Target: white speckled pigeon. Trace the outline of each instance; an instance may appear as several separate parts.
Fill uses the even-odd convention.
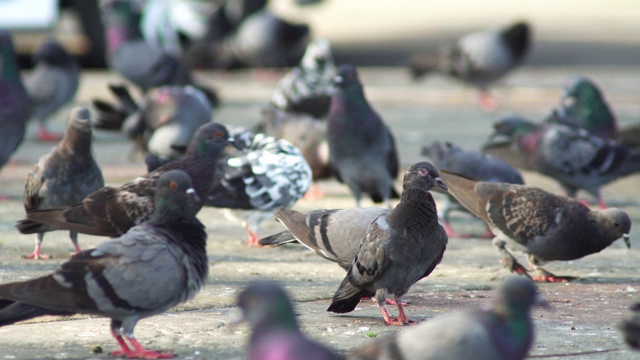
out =
[[[448,240],[445,230],[438,222],[436,204],[429,190],[437,186],[447,191],[447,185],[440,179],[438,170],[429,163],[421,162],[411,166],[404,176],[403,191],[400,202],[393,210],[376,218],[369,227],[358,252],[333,298],[331,304],[327,310],[336,313],[345,313],[353,311],[363,296],[375,296],[386,325],[403,325],[410,322],[403,309],[402,298],[414,283],[429,275],[442,260]],[[387,294],[393,294],[399,311],[398,318],[390,318],[385,305]]]
[[[99,167],[93,158],[91,148],[92,136],[90,112],[86,107],[74,108],[71,114],[71,119],[63,139],[47,154],[41,157],[31,170],[26,181],[23,202],[26,213],[35,210],[57,208],[74,205],[81,202],[88,195],[104,186],[104,180]],[[30,259],[46,259],[50,257],[41,252],[41,245],[45,232],[38,232],[36,236],[36,242],[34,252],[23,257]],[[76,253],[81,251],[77,241],[78,233],[72,230],[69,235],[75,249]]]
[[[495,235],[493,243],[500,251],[503,264],[513,272],[520,273],[528,276],[528,272],[513,256],[508,249],[521,251],[527,254],[530,264],[537,275],[534,279],[549,282],[559,282],[567,279],[552,274],[540,267],[545,263],[551,261],[569,261],[602,251],[619,238],[623,238],[628,248],[631,219],[623,210],[612,208],[593,212],[585,205],[574,199],[549,193],[536,187],[503,183],[479,182],[442,169],[441,176],[449,187],[449,193],[471,212],[485,221]]]
[[[190,200],[195,194],[189,175],[177,169],[163,173],[158,179],[155,194],[156,207],[151,218],[132,228],[122,236],[102,243],[98,247],[80,252],[64,263],[52,274],[31,280],[0,285],[0,327],[44,315],[69,315],[80,313],[104,316],[111,319],[111,333],[121,348],[110,355],[147,359],[170,358],[174,355],[147,350],[133,336],[135,324],[141,319],[164,312],[178,304],[193,298],[203,285],[208,273],[208,262],[206,250],[207,233],[191,208]]]

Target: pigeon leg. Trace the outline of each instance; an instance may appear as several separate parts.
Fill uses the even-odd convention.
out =
[[[533,280],[539,282],[557,283],[566,282],[573,280],[575,280],[575,277],[565,276],[558,276],[544,269],[538,265],[536,259],[530,255],[529,260],[529,264],[534,270],[536,272],[537,276],[532,277]]]
[[[304,198],[305,200],[309,200],[312,201],[322,199],[324,196],[324,194],[318,185],[314,182],[315,183],[312,183],[309,190],[305,193]]]
[[[602,196],[598,196],[598,205],[600,210],[604,210],[608,208],[607,207]]]
[[[123,338],[120,334],[119,329],[121,325],[121,322],[113,320],[112,319],[110,327],[111,329],[111,334],[120,346],[121,350],[114,351],[110,353],[110,356],[114,356],[113,357],[121,355],[129,356],[133,352],[128,346]]]
[[[37,140],[41,141],[42,142],[55,142],[55,143],[59,142],[62,138],[62,134],[58,133],[51,132],[48,130],[46,128],[42,122],[38,122],[37,127],[37,131],[36,136]]]
[[[44,233],[38,233],[36,236],[35,248],[33,252],[32,253],[27,255],[23,255],[22,258],[27,259],[39,260],[40,259],[51,259],[50,255],[44,254],[41,251],[41,246],[44,235]]]
[[[402,322],[404,324],[415,324],[415,321],[409,320],[405,313],[403,306],[402,297],[402,296],[395,295],[395,301],[397,305],[399,312],[398,320]]]
[[[82,251],[79,245],[77,240],[78,234],[79,233],[72,231],[71,230],[69,234],[70,238],[75,250],[75,252],[70,253],[70,256],[76,255],[78,253]]]
[[[260,238],[258,234],[254,231],[247,225],[245,225],[245,229],[248,234],[249,238],[248,237],[247,245],[250,246],[262,247],[262,246],[259,242]]]
[[[497,103],[493,96],[486,90],[481,90],[479,94],[479,104],[482,110],[487,111],[495,111],[497,107]]]
[[[521,264],[517,260],[506,248],[506,244],[501,240],[494,239],[494,245],[499,249],[500,255],[500,263],[502,263],[504,267],[508,269],[512,272],[518,274],[531,278],[529,274],[527,269]]]
[[[387,310],[385,306],[383,305],[384,306],[379,306],[380,310],[385,321],[385,325],[390,326],[402,326],[405,324],[397,318],[393,317],[390,317]]]
[[[388,305],[397,305],[396,301],[392,299],[386,298],[384,302]],[[360,299],[363,300],[370,300],[377,304],[377,300],[374,298],[368,296],[364,296]],[[402,305],[404,306],[409,305],[405,302],[403,302]]]

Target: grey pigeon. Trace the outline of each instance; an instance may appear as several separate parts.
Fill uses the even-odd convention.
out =
[[[640,350],[640,303],[637,303],[631,306],[633,313],[632,317],[624,320],[619,323],[619,327],[623,334],[624,339],[628,346],[636,350]]]
[[[391,212],[381,215],[374,220],[369,227],[358,252],[333,298],[331,304],[327,310],[336,313],[345,313],[353,311],[362,297],[375,296],[378,306],[387,325],[403,325],[410,322],[403,309],[402,298],[413,284],[430,274],[442,260],[448,240],[445,230],[438,222],[436,204],[429,190],[437,186],[447,191],[447,185],[440,179],[438,170],[429,163],[421,162],[411,166],[404,177],[401,201]],[[390,318],[385,305],[387,294],[393,294],[399,311],[398,318]]]
[[[334,90],[333,81],[336,71],[329,42],[325,39],[319,38],[310,42],[299,65],[291,70],[279,81],[273,94],[271,102],[279,109],[287,112],[308,114],[317,118],[323,118],[328,114],[332,94]]]
[[[605,140],[582,129],[578,129],[565,125],[548,123],[539,125],[516,116],[511,116],[500,120],[494,124],[495,131],[489,143],[483,147],[483,151],[501,158],[515,166],[537,171],[558,181],[570,197],[574,197],[579,189],[584,189],[598,199],[598,205],[602,208],[606,207],[599,189],[606,184],[627,175],[640,171],[640,152],[622,145],[617,142]]]
[[[71,101],[75,95],[78,88],[80,73],[79,63],[53,38],[49,38],[40,46],[34,55],[36,66],[24,79],[24,84],[32,106],[32,115],[38,123],[37,138],[42,141],[59,141],[62,135],[49,132],[46,128],[45,123],[53,113]]]
[[[597,211],[593,211],[577,200],[549,193],[541,189],[531,186],[502,183],[479,182],[442,169],[441,176],[449,187],[449,193],[471,212],[485,221],[495,235],[493,243],[500,251],[502,264],[512,271],[528,276],[528,270],[518,263],[508,249],[521,251],[527,254],[531,266],[536,274],[535,280],[550,282],[560,282],[567,279],[555,275],[545,270],[541,266],[550,261],[564,261],[575,260],[602,251],[619,238],[624,238],[625,244],[630,248],[629,235],[631,221],[627,213],[619,209],[613,208]]]
[[[135,325],[141,319],[164,312],[178,304],[193,298],[203,285],[208,273],[208,260],[206,250],[207,235],[202,224],[195,216],[190,204],[195,193],[188,175],[180,170],[166,171],[158,180],[155,195],[156,208],[151,218],[130,229],[125,235],[102,243],[98,247],[80,252],[64,263],[52,274],[31,280],[0,285],[0,327],[44,315],[71,315],[77,313],[105,316],[111,319],[110,329],[113,336],[121,348],[110,355],[150,359],[174,357],[170,354],[146,350],[133,335]]]
[[[104,186],[104,180],[99,167],[93,158],[91,148],[92,136],[90,111],[84,107],[73,108],[70,122],[67,128],[66,133],[60,143],[47,154],[41,157],[31,170],[26,181],[23,202],[26,213],[34,210],[57,208],[74,205],[81,202],[88,195]],[[45,232],[38,232],[36,236],[36,242],[34,252],[23,257],[30,259],[46,259],[50,257],[41,252],[41,245]],[[69,235],[77,254],[81,250],[77,241],[78,232],[70,231]]]
[[[517,22],[501,29],[494,29],[466,34],[453,43],[442,48],[437,53],[413,55],[410,61],[410,70],[415,79],[430,71],[436,71],[449,75],[473,86],[480,90],[480,104],[484,109],[491,110],[495,108],[495,104],[488,91],[490,85],[522,63],[531,45],[531,32],[530,25],[524,22]]]
[[[238,296],[237,305],[242,314],[241,320],[247,322],[251,327],[247,360],[267,360],[271,359],[286,360],[297,360],[301,359],[316,360],[335,360],[344,359],[344,357],[317,342],[311,340],[301,333],[290,298],[281,286],[272,281],[263,280],[251,282]]]
[[[410,360],[474,360],[478,359],[495,360],[524,360],[533,344],[534,328],[530,313],[534,305],[549,306],[541,299],[533,282],[523,277],[509,277],[496,289],[496,293],[487,306],[481,309],[474,309],[440,316],[408,329],[402,330],[383,340],[378,340],[351,351],[347,358],[351,360],[375,360],[379,359]]]
[[[309,190],[312,179],[311,169],[298,149],[289,142],[285,140],[251,132],[241,128],[230,129],[238,151],[229,151],[220,160],[224,174],[217,185],[213,186],[208,195],[203,199],[206,206],[228,208],[232,218],[239,219],[249,236],[248,245],[258,245],[259,237],[257,233],[259,224],[273,215],[273,211],[278,208],[292,206]]]
[[[569,80],[565,88],[560,105],[546,120],[555,123],[559,123],[587,130],[587,131],[604,139],[613,140],[618,140],[618,135],[617,122],[613,113],[602,92],[592,80],[583,76],[575,76]]]
[[[18,66],[10,32],[6,31],[0,30],[0,131],[1,135],[0,142],[0,169],[9,161],[11,156],[21,143],[24,137],[26,125],[30,115],[30,106],[28,97],[20,78]]]
[[[524,180],[518,171],[511,165],[493,156],[477,151],[468,151],[457,145],[450,142],[446,142],[434,141],[431,145],[422,147],[422,154],[430,158],[435,166],[440,169],[446,169],[476,180],[492,182],[502,182],[518,184],[524,184]],[[447,195],[447,200],[442,211],[442,218],[449,237],[460,237],[451,226],[449,216],[452,210],[467,211],[451,195]],[[489,230],[486,236],[493,237]]]
[[[193,186],[200,199],[204,199],[220,175],[216,170],[216,164],[225,146],[233,142],[225,126],[217,123],[209,123],[201,127],[194,136],[184,157],[167,163],[154,171],[116,188],[107,186],[93,192],[85,197],[81,203],[65,208],[31,211],[27,213],[27,218],[18,222],[17,227],[21,233],[36,233],[50,230],[51,227],[61,230],[71,230],[90,235],[115,237],[123,234],[131,228],[151,218],[155,210],[154,194],[158,178],[167,171],[176,169],[186,172],[193,181]],[[196,213],[203,205],[199,202],[192,204]]]
[[[337,89],[333,95],[328,120],[327,139],[329,147],[330,163],[335,170],[337,178],[348,186],[356,200],[356,205],[360,206],[361,198],[363,193],[368,194],[375,203],[383,202],[389,207],[391,198],[399,197],[393,185],[399,169],[399,161],[394,139],[390,130],[369,104],[365,97],[363,87],[360,82],[356,68],[350,65],[341,65],[335,80]]]

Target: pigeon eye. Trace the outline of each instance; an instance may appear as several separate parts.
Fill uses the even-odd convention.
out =
[[[176,188],[177,190],[177,184],[173,181],[171,181],[169,185],[170,188],[175,190]]]
[[[216,131],[214,134],[215,137],[218,138],[222,137],[222,132],[220,131]]]

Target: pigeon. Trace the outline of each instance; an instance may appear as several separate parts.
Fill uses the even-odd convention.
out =
[[[111,83],[107,85],[109,90],[115,98],[115,104],[106,100],[96,98],[92,99],[91,103],[95,111],[96,115],[93,125],[96,129],[111,131],[121,131],[123,124],[127,118],[139,110],[139,104],[132,96],[126,84],[122,83]]]
[[[434,141],[431,145],[422,147],[422,154],[430,158],[435,166],[440,169],[446,169],[476,180],[492,182],[503,182],[517,184],[524,184],[524,180],[518,171],[507,163],[495,157],[476,151],[467,151],[458,145],[450,142],[446,142]],[[442,218],[449,237],[461,237],[451,227],[449,215],[452,210],[467,211],[455,199],[448,195],[442,214]],[[483,237],[493,237],[489,230]]]
[[[429,275],[442,260],[448,240],[445,230],[438,222],[436,204],[429,190],[437,186],[446,191],[448,187],[439,176],[438,170],[429,163],[421,162],[411,166],[404,176],[402,197],[399,204],[388,213],[377,217],[371,224],[363,238],[358,252],[333,298],[327,311],[338,313],[345,313],[353,311],[361,298],[375,296],[386,325],[402,325],[410,323],[403,309],[402,299],[412,285],[421,279]],[[390,318],[385,305],[387,294],[393,294],[400,315],[396,318]]]
[[[204,199],[204,205],[209,206],[227,208],[231,211],[230,217],[239,219],[249,236],[248,244],[253,246],[258,245],[259,238],[257,231],[260,223],[273,215],[273,210],[282,207],[290,207],[308,191],[312,180],[311,169],[298,149],[289,142],[285,140],[251,132],[241,128],[231,128],[231,134],[239,150],[235,152],[230,152],[221,159],[223,175],[218,184],[213,187]]]
[[[582,129],[578,129],[560,124],[535,124],[517,116],[510,116],[500,120],[494,124],[495,133],[491,136],[492,141],[483,147],[483,152],[499,157],[515,166],[537,171],[558,181],[570,197],[574,197],[579,189],[583,189],[597,198],[601,209],[607,208],[599,188],[610,182],[627,175],[640,171],[640,152],[622,145],[617,142],[605,140]],[[506,141],[501,141],[499,137],[506,137]]]
[[[41,157],[31,170],[26,182],[23,201],[26,213],[34,210],[57,208],[74,205],[81,202],[88,195],[104,186],[104,180],[99,167],[93,157],[91,151],[92,133],[90,111],[85,107],[73,108],[70,122],[65,135],[58,145],[47,154]],[[45,232],[38,232],[36,236],[35,250],[31,253],[23,257],[29,259],[47,259],[51,256],[41,253],[41,245]],[[69,236],[77,254],[81,250],[77,242],[78,233],[70,230]]]
[[[301,333],[299,326],[294,313],[293,306],[289,297],[282,287],[275,282],[266,280],[250,282],[243,291],[238,295],[237,306],[241,313],[241,321],[247,322],[251,327],[251,334],[249,340],[249,346],[247,358],[251,360],[267,360],[271,359],[288,360],[308,359],[313,360],[337,360],[345,358],[325,346],[309,339]]]
[[[640,303],[637,303],[631,306],[631,310],[633,311],[633,316],[620,322],[618,326],[623,333],[624,339],[628,346],[636,350],[640,350]]]
[[[532,186],[476,181],[442,169],[440,175],[449,187],[449,192],[468,210],[486,222],[495,236],[492,243],[499,249],[503,264],[513,272],[528,276],[528,271],[514,257],[509,250],[521,251],[528,255],[529,263],[536,275],[533,279],[537,281],[554,282],[561,282],[569,279],[552,274],[541,267],[546,263],[552,261],[564,261],[575,260],[603,250],[622,237],[627,247],[630,247],[629,235],[631,224],[630,216],[620,209],[612,208],[597,211],[593,211],[579,201],[563,196],[553,194]]]
[[[272,97],[271,103],[279,109],[287,112],[307,114],[317,118],[324,118],[328,114],[332,95],[334,91],[333,80],[336,74],[336,70],[329,42],[325,39],[319,38],[310,42],[299,65],[287,73],[278,83]]]
[[[458,39],[453,43],[444,47],[434,54],[419,54],[411,56],[409,68],[415,80],[428,72],[435,71],[449,75],[475,87],[480,90],[480,104],[483,109],[490,110],[495,109],[495,103],[488,91],[490,85],[522,63],[531,45],[531,32],[530,25],[525,22],[517,22],[504,28],[470,33]]]
[[[30,103],[25,89],[21,81],[15,52],[12,41],[11,33],[0,29],[0,132],[2,135],[0,143],[0,169],[5,165],[21,143],[24,137],[26,124],[30,116]]]
[[[40,46],[34,55],[36,66],[24,79],[24,85],[31,103],[32,115],[38,122],[37,138],[42,141],[58,142],[62,135],[50,132],[46,128],[45,123],[53,113],[71,101],[75,95],[78,88],[80,73],[79,63],[53,38],[49,38]]]
[[[618,140],[618,134],[616,119],[602,92],[593,81],[586,77],[580,76],[571,78],[567,85],[559,108],[554,110],[546,121],[554,123],[559,123],[575,127],[584,129],[593,134],[607,140]]]
[[[164,173],[157,179],[157,189],[154,195],[157,206],[149,219],[133,227],[120,237],[106,241],[94,248],[78,253],[49,275],[31,280],[0,285],[0,327],[45,315],[71,315],[77,313],[105,316],[111,318],[110,331],[122,349],[111,353],[111,355],[147,359],[170,358],[174,355],[147,350],[133,336],[135,324],[141,319],[161,313],[194,297],[204,283],[208,273],[208,260],[206,250],[207,235],[202,224],[195,216],[190,204],[195,194],[190,178],[184,171],[172,170]]]
[[[115,237],[123,234],[132,227],[146,221],[153,215],[155,207],[154,198],[155,188],[159,177],[166,172],[175,169],[184,171],[193,179],[193,186],[200,199],[205,199],[219,175],[216,171],[216,164],[225,146],[233,143],[225,126],[216,122],[201,126],[194,136],[184,157],[167,163],[154,171],[116,188],[107,186],[93,192],[85,197],[81,203],[65,208],[32,211],[27,213],[27,218],[18,222],[17,227],[20,232],[26,234],[47,231],[52,227],[59,230],[70,230],[90,235]],[[196,213],[202,206],[202,202],[192,204]]]
[[[393,185],[399,169],[399,160],[394,138],[390,130],[384,123],[378,114],[371,108],[364,95],[364,91],[359,79],[356,68],[351,65],[341,65],[335,79],[336,85],[336,90],[332,97],[330,112],[328,117],[327,138],[331,165],[335,170],[338,180],[346,184],[350,189],[359,208],[361,201],[362,193],[368,194],[375,203],[383,202],[390,207],[391,198],[399,197]]]
[[[350,352],[346,358],[353,360],[374,360],[381,359],[413,360],[424,359],[459,360],[491,359],[496,360],[525,360],[533,342],[534,329],[531,313],[532,307],[537,306],[549,307],[548,303],[541,298],[534,283],[526,278],[513,276],[508,278],[496,288],[496,293],[488,305],[481,309],[474,309],[440,316],[411,328],[400,331],[387,338],[369,343]]]

